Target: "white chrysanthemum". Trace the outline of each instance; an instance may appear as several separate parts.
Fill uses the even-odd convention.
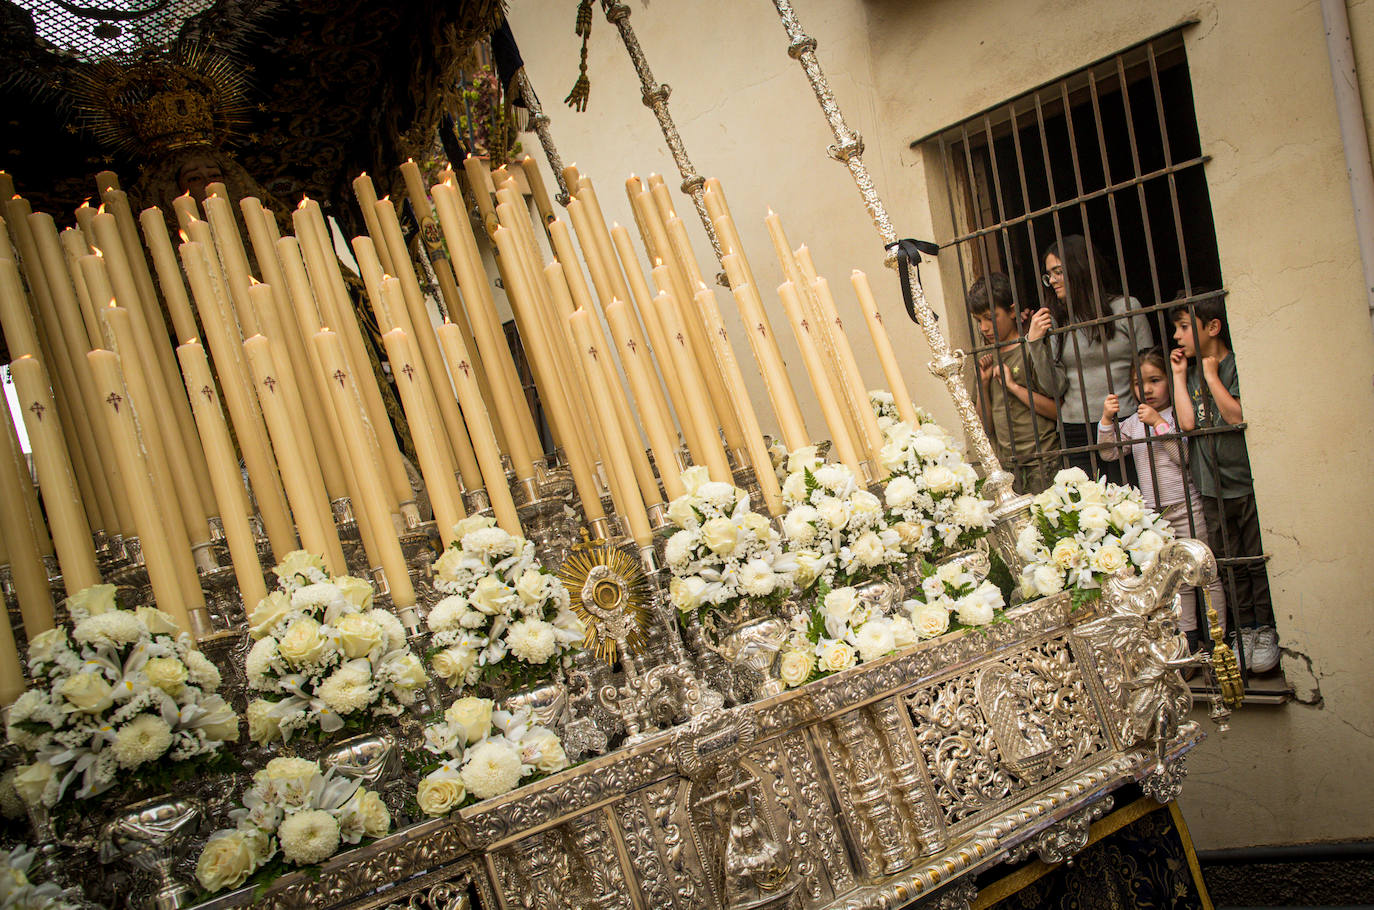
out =
[[[773,593],[777,585],[779,577],[765,559],[754,559],[745,564],[740,571],[740,585],[744,592],[751,597],[764,597]]]
[[[312,614],[317,614],[334,605],[347,603],[341,589],[332,583],[328,582],[318,582],[301,587],[291,594],[291,604],[293,608]]]
[[[514,552],[516,541],[510,534],[499,528],[483,528],[470,532],[462,538],[461,545],[464,550],[487,555],[494,555],[507,554]]]
[[[385,634],[387,642],[384,650],[389,651],[403,647],[407,641],[407,633],[404,626],[390,610],[374,608],[363,615],[377,623],[382,629]]]
[[[172,735],[170,727],[159,715],[141,714],[117,733],[112,747],[118,764],[124,768],[133,768],[161,757],[172,744]]]
[[[466,598],[460,595],[451,595],[442,599],[433,606],[426,618],[426,622],[432,631],[441,632],[457,628],[461,617],[470,609]]]
[[[198,650],[190,650],[185,657],[185,664],[189,673],[190,681],[207,693],[217,690],[221,683],[221,674],[216,666]]]
[[[271,664],[278,656],[277,641],[273,638],[269,637],[258,640],[250,650],[245,662],[245,671],[250,685],[256,688],[263,688],[267,682],[267,672]]]
[[[508,744],[488,739],[470,750],[461,771],[461,775],[465,789],[479,799],[487,799],[512,790],[519,782],[521,771],[521,760],[519,752]]]
[[[549,660],[555,653],[557,644],[554,628],[548,623],[540,620],[527,619],[511,624],[506,633],[506,641],[511,653],[518,658],[532,664],[541,664]]]
[[[894,633],[890,622],[886,619],[876,618],[863,624],[855,635],[855,645],[862,661],[871,661],[890,653],[896,649]]]
[[[373,699],[373,681],[369,663],[365,660],[360,659],[347,662],[332,673],[316,690],[316,694],[333,710],[340,715],[346,715],[366,707]]]
[[[689,531],[683,530],[672,535],[666,543],[664,553],[667,563],[673,567],[680,568],[686,565],[691,556],[691,552],[695,536]]]
[[[121,645],[136,642],[146,634],[146,628],[134,614],[121,610],[112,610],[86,618],[78,623],[73,630],[73,637],[78,643],[96,645],[104,644]]]
[[[315,864],[327,859],[338,849],[340,841],[340,829],[338,823],[330,813],[319,809],[310,809],[290,815],[280,825],[277,832],[283,855],[287,861],[301,865]]]

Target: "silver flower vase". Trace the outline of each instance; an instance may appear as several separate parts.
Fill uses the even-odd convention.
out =
[[[555,679],[545,681],[509,694],[501,699],[502,708],[512,713],[527,711],[533,723],[549,728],[561,736],[570,718],[568,686],[563,682]]]
[[[194,799],[159,796],[130,806],[105,825],[100,836],[100,859],[107,863],[119,857],[137,870],[152,875],[153,885],[148,894],[134,894],[132,903],[153,910],[176,910],[191,904],[195,889],[174,877],[173,867],[187,851],[203,815],[201,804]]]
[[[786,688],[777,675],[777,657],[788,631],[788,622],[745,599],[729,610],[708,614],[703,621],[703,642],[708,649],[721,657],[730,669],[729,693],[731,700],[738,704],[777,694]]]

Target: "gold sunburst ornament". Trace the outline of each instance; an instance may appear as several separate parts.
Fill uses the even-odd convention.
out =
[[[624,551],[602,540],[588,540],[584,531],[584,540],[577,544],[558,571],[558,576],[570,593],[572,606],[586,626],[585,648],[607,663],[613,663],[618,657],[618,641],[623,639],[633,653],[642,653],[645,647],[648,618],[648,582],[637,559]]]

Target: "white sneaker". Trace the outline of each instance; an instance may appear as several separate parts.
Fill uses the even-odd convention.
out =
[[[1274,626],[1266,626],[1242,631],[1251,633],[1251,637],[1247,643],[1247,654],[1249,669],[1255,673],[1266,673],[1272,670],[1278,665],[1280,656],[1276,630]]]

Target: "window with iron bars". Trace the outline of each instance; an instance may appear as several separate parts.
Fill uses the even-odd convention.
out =
[[[1062,466],[1079,465],[1091,476],[1136,484],[1182,536],[1198,537],[1213,546],[1222,578],[1208,592],[1230,630],[1274,624],[1249,472],[1233,357],[1226,358],[1217,338],[1229,349],[1222,275],[1182,33],[1175,30],[1141,43],[913,143],[944,178],[948,209],[945,255],[953,258],[964,297],[976,400],[995,447],[1022,492],[1040,492]],[[1281,701],[1288,689],[1277,666],[1277,637],[1251,629],[1232,639],[1252,701]],[[1189,591],[1180,601],[1181,626],[1200,630],[1199,648],[1208,646],[1203,591]],[[1218,379],[1208,382],[1202,367],[1209,350],[1219,359]],[[1192,378],[1176,383],[1173,358],[1182,357]],[[1177,387],[1187,406],[1171,410]],[[1139,396],[1157,407],[1139,411]],[[1191,337],[1178,328],[1199,327]]]

